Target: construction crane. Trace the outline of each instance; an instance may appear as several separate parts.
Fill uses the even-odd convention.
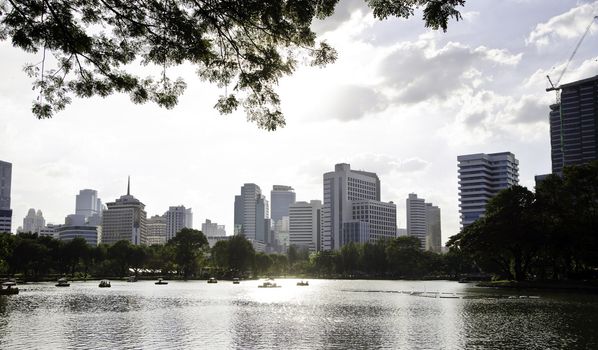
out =
[[[551,86],[545,90],[548,92],[552,91],[556,91],[556,104],[560,103],[560,89],[561,91],[560,83],[570,64],[577,52],[580,46],[585,38],[589,32],[592,25],[593,25],[594,21],[598,20],[598,16],[594,16],[591,20],[587,27],[585,31],[578,42],[560,74],[555,82],[552,81],[549,75],[546,76]]]

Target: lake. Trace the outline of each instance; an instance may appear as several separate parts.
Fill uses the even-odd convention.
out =
[[[74,282],[67,288],[56,288],[53,283],[44,283],[20,285],[20,295],[0,297],[0,349],[268,349],[273,348],[296,349],[550,349],[598,349],[598,296],[566,293],[547,293],[476,288],[471,284],[443,281],[310,280],[309,287],[298,287],[295,279],[278,279],[283,288],[270,289],[256,288],[261,281],[243,281],[238,286],[227,280],[208,285],[205,281],[170,281],[168,285],[156,286],[151,280],[132,283],[112,281],[112,288],[98,288],[98,281]]]

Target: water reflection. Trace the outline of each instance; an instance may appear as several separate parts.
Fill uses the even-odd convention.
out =
[[[50,284],[25,285],[18,296],[0,297],[0,347],[15,349],[45,348],[98,349],[112,348],[151,349],[178,348],[238,348],[267,349],[272,348],[311,349],[315,348],[364,349],[378,348],[401,349],[598,349],[598,301],[596,296],[544,295],[538,299],[500,298],[495,290],[481,298],[465,299],[460,297],[475,297],[487,292],[452,282],[361,281],[310,281],[310,287],[297,287],[294,280],[281,280],[282,289],[257,289],[258,281],[243,281],[240,286],[225,282],[209,285],[204,282],[172,282],[167,286],[156,286],[151,282],[126,283],[114,281],[111,289],[99,289],[96,282],[73,283],[70,288],[60,289]]]

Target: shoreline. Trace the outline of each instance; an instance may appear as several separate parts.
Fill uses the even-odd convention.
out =
[[[563,282],[541,281],[483,281],[475,284],[476,287],[502,289],[528,289],[549,291],[568,292],[585,292],[594,294],[598,294],[598,281],[569,281]]]

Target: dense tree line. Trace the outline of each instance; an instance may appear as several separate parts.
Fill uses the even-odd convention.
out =
[[[0,234],[0,275],[19,275],[26,280],[36,280],[64,275],[75,277],[124,277],[130,275],[168,276],[185,279],[215,277],[219,278],[297,275],[318,277],[413,278],[453,275],[462,271],[455,256],[422,252],[419,248],[419,241],[413,237],[404,237],[373,243],[360,244],[350,243],[338,251],[325,251],[311,254],[307,249],[291,246],[286,254],[268,254],[261,252],[256,253],[250,241],[242,235],[234,236],[227,240],[219,241],[210,250],[203,232],[190,229],[183,229],[165,245],[137,246],[127,241],[120,241],[110,246],[102,244],[92,248],[81,237],[66,242],[47,237],[39,237],[34,234]]]
[[[598,279],[598,161],[586,165],[565,168],[562,176],[551,175],[537,185],[535,194],[524,187],[516,186],[502,191],[487,204],[485,216],[452,237],[448,244],[451,250],[469,258],[481,269],[502,278],[519,281],[528,280]]]

